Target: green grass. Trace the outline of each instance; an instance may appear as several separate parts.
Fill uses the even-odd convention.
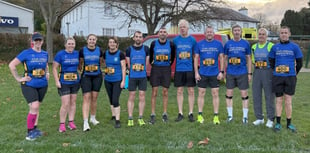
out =
[[[264,152],[310,152],[310,123],[309,121],[310,113],[309,109],[310,73],[299,73],[296,94],[293,98],[293,122],[296,126],[298,130],[297,134],[292,133],[285,129],[278,133],[263,126],[254,127],[251,123],[255,120],[253,112],[252,97],[251,89],[249,91],[250,99],[249,118],[250,124],[246,126],[242,125],[241,121],[242,115],[242,105],[239,91],[235,89],[234,102],[234,122],[230,124],[225,123],[226,116],[225,89],[223,85],[220,88],[220,115],[221,125],[212,125],[212,107],[210,89],[207,90],[204,112],[205,124],[189,123],[186,116],[185,120],[179,123],[174,122],[178,112],[176,98],[176,90],[172,85],[169,91],[169,103],[168,107],[169,121],[167,124],[162,123],[161,118],[162,110],[161,93],[158,97],[156,110],[157,114],[157,121],[155,125],[147,125],[143,127],[137,126],[138,106],[137,100],[135,103],[135,109],[134,113],[135,123],[135,127],[127,127],[127,104],[128,91],[124,90],[121,95],[121,119],[122,127],[119,129],[114,129],[113,125],[110,121],[111,114],[108,100],[104,87],[102,87],[98,101],[97,119],[101,122],[98,126],[91,126],[91,132],[82,132],[82,115],[81,111],[82,101],[81,93],[79,93],[77,103],[77,111],[75,121],[79,130],[60,133],[57,131],[59,124],[59,118],[60,98],[57,93],[53,78],[50,79],[48,91],[40,110],[39,128],[47,134],[31,143],[25,140],[26,132],[26,116],[28,111],[28,107],[21,93],[20,86],[13,78],[9,72],[7,65],[0,65],[0,110],[1,114],[0,121],[0,152],[100,152],[120,152],[124,153],[151,152],[157,153],[174,152]],[[150,104],[151,88],[148,86],[144,119],[148,122],[151,108]],[[207,137],[210,139],[209,144],[204,146],[199,146],[197,143]],[[187,96],[185,91],[184,106],[184,113],[187,114],[188,110]],[[191,140],[194,144],[191,149],[187,149],[187,145]],[[282,119],[283,126],[286,124],[285,117],[285,112],[283,112]],[[195,103],[195,117],[197,117],[197,105],[196,98]]]

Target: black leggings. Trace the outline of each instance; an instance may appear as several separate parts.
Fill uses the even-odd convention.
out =
[[[109,98],[110,104],[111,105],[113,105],[113,107],[117,107],[121,104],[119,104],[119,99],[121,92],[122,88],[121,90],[120,85],[121,81],[115,82],[109,82],[105,80],[104,82],[107,93]]]

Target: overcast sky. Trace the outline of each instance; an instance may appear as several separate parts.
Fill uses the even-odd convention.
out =
[[[304,7],[308,7],[308,4],[309,0],[226,0],[230,6],[236,10],[237,10],[244,6],[248,9],[248,13],[250,17],[257,13],[262,13],[266,14],[267,18],[267,20],[272,20],[278,22],[276,23],[280,23],[283,17],[286,10],[293,10],[298,11],[302,8]]]

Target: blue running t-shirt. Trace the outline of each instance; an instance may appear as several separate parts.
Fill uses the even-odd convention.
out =
[[[200,57],[200,64],[199,73],[200,75],[209,76],[217,76],[219,72],[219,70],[218,59],[219,55],[224,53],[224,51],[222,43],[216,40],[208,41],[204,39],[197,43],[195,51],[195,54],[198,54]]]
[[[248,74],[247,65],[246,55],[250,55],[251,53],[251,49],[248,41],[241,39],[240,41],[230,40],[225,44],[224,49],[224,54],[227,55],[227,74],[233,75],[237,75]]]
[[[54,61],[60,64],[60,76],[59,78],[61,83],[64,84],[74,84],[78,83],[80,79],[79,76],[78,72],[79,58],[79,52],[75,50],[71,53],[66,52],[68,51],[62,50],[55,55]]]
[[[48,84],[48,82],[46,78],[46,73],[48,72],[45,72],[48,60],[48,53],[42,49],[41,52],[36,52],[31,48],[23,51],[16,57],[20,62],[24,64],[25,71],[25,75],[30,76],[31,78],[31,80],[25,83],[28,86],[36,88],[46,87]],[[45,75],[39,75],[35,76],[35,73],[38,73],[36,72],[41,73]]]
[[[173,41],[174,45],[175,43],[176,51],[176,71],[178,72],[182,72],[193,71],[193,57],[196,44],[197,44],[195,39],[191,36],[185,37],[186,38],[182,37],[179,34]]]
[[[275,76],[296,76],[295,64],[295,60],[298,58],[302,58],[303,56],[301,51],[299,47],[295,43],[291,42],[287,43],[278,43],[272,47],[270,52],[269,54],[269,58],[271,58],[275,59],[275,66],[273,74]]]

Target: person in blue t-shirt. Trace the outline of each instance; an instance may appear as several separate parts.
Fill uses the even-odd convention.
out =
[[[103,54],[103,59],[104,57],[106,67],[104,71],[105,75],[104,80],[105,87],[109,98],[112,115],[112,119],[110,120],[115,120],[115,128],[119,128],[121,127],[120,120],[120,104],[119,99],[121,92],[124,87],[125,83],[126,67],[125,55],[118,49],[119,43],[117,38],[115,37],[110,37],[108,40],[108,50],[106,50]]]
[[[79,67],[80,70],[82,70],[81,79],[81,85],[83,96],[83,118],[84,122],[83,127],[83,131],[89,131],[90,129],[88,122],[89,112],[89,106],[90,108],[90,122],[94,125],[100,124],[99,123],[95,117],[96,116],[97,104],[97,100],[98,96],[102,83],[103,79],[101,70],[101,66],[103,61],[103,54],[100,48],[101,47],[96,46],[97,39],[96,35],[92,34],[89,34],[87,38],[87,46],[84,47],[80,50],[79,55],[80,62]]]
[[[11,72],[13,76],[17,81],[21,83],[21,87],[23,95],[28,103],[29,109],[27,120],[27,125],[28,133],[25,140],[34,140],[42,135],[41,131],[37,128],[39,115],[39,108],[42,102],[47,90],[48,86],[49,75],[48,64],[48,53],[42,49],[43,37],[40,33],[36,33],[32,35],[32,39],[33,47],[22,51],[19,55],[10,62],[9,67]],[[20,64],[24,64],[24,74],[21,78],[18,73],[16,67]]]
[[[80,76],[78,72],[79,58],[79,52],[75,50],[75,39],[70,37],[65,40],[65,49],[59,51],[56,55],[54,59],[53,66],[52,71],[53,69],[53,74],[56,86],[58,90],[58,93],[61,97],[61,106],[59,114],[60,116],[60,121],[59,132],[65,132],[66,130],[65,122],[68,114],[68,125],[69,129],[73,130],[77,129],[74,121],[76,109],[76,103],[77,93],[80,87]]]
[[[156,99],[158,91],[158,87],[162,85],[162,93],[163,109],[163,113],[162,118],[163,122],[167,122],[168,120],[167,108],[168,104],[168,90],[170,86],[171,76],[171,65],[173,64],[175,56],[175,48],[173,43],[169,40],[167,40],[168,32],[167,34],[167,30],[164,26],[159,29],[158,36],[159,38],[153,41],[150,46],[150,64],[152,64],[151,72],[150,77],[150,83],[152,87],[151,110],[152,111],[151,118],[149,122],[150,124],[154,124],[155,122],[155,117]]]
[[[129,96],[127,104],[128,108],[128,126],[134,126],[133,117],[134,102],[135,98],[136,89],[138,88],[139,92],[139,113],[138,124],[141,126],[145,125],[145,123],[143,119],[143,115],[145,106],[145,92],[147,89],[147,80],[146,69],[149,63],[149,49],[148,47],[143,45],[142,40],[143,40],[142,33],[141,31],[136,31],[133,38],[134,42],[135,43],[131,46],[127,48],[126,53],[127,66],[129,70],[129,83],[128,88],[129,92]]]
[[[264,95],[266,104],[266,108],[267,120],[268,118],[266,125],[269,129],[273,127],[274,115],[274,101],[275,97],[273,92],[272,94],[272,70],[270,67],[269,61],[268,59],[268,55],[273,45],[273,43],[268,41],[267,42],[268,32],[265,28],[260,28],[258,31],[258,43],[253,44],[252,47],[252,62],[254,65],[253,79],[252,86],[253,106],[256,119],[252,124],[257,125],[264,124],[264,118],[262,106],[263,102],[263,94],[262,94],[264,90]]]
[[[301,50],[298,45],[290,41],[289,38],[291,34],[290,32],[290,28],[286,26],[280,27],[280,43],[275,44],[271,49],[269,56],[270,66],[273,70],[272,86],[272,90],[276,96],[276,124],[274,128],[276,132],[281,130],[282,127],[280,121],[281,121],[282,107],[282,103],[285,99],[285,106],[287,122],[287,129],[293,132],[297,132],[295,126],[291,124],[292,110],[292,96],[294,95],[296,86],[297,78],[296,76],[299,72],[302,66],[302,58],[303,56]]]
[[[196,43],[196,42],[195,38],[194,38],[188,34],[189,26],[189,22],[184,19],[180,20],[178,25],[179,27],[180,35],[176,37],[173,41],[175,45],[176,51],[176,62],[174,80],[174,86],[177,87],[177,95],[178,109],[179,113],[175,121],[178,122],[182,120],[183,120],[183,98],[184,100],[183,93],[184,87],[187,86],[189,109],[189,111],[188,118],[190,122],[194,122],[193,110],[195,101],[194,88],[196,85],[194,70],[193,60],[194,51]]]
[[[225,62],[227,67],[226,84],[226,99],[227,109],[228,115],[227,122],[231,122],[233,119],[233,88],[238,87],[241,94],[243,110],[243,115],[242,122],[247,125],[248,121],[248,93],[249,83],[252,77],[251,68],[252,64],[251,63],[251,51],[250,47],[249,42],[241,38],[242,34],[242,29],[240,25],[235,25],[232,27],[232,31],[234,38],[226,43],[224,47]]]
[[[213,105],[213,109],[214,113],[213,122],[215,125],[220,123],[218,115],[219,103],[219,82],[223,77],[224,70],[223,47],[222,43],[214,39],[214,30],[212,26],[207,26],[205,33],[206,39],[202,40],[197,43],[195,51],[194,67],[195,71],[195,77],[198,82],[197,84],[198,86],[198,115],[197,120],[199,123],[203,123],[204,119],[202,115],[204,103],[204,99],[207,86],[211,86],[211,90]],[[219,59],[220,61],[220,68],[219,65]],[[197,69],[200,65],[199,70]],[[200,63],[198,65],[199,59]]]

